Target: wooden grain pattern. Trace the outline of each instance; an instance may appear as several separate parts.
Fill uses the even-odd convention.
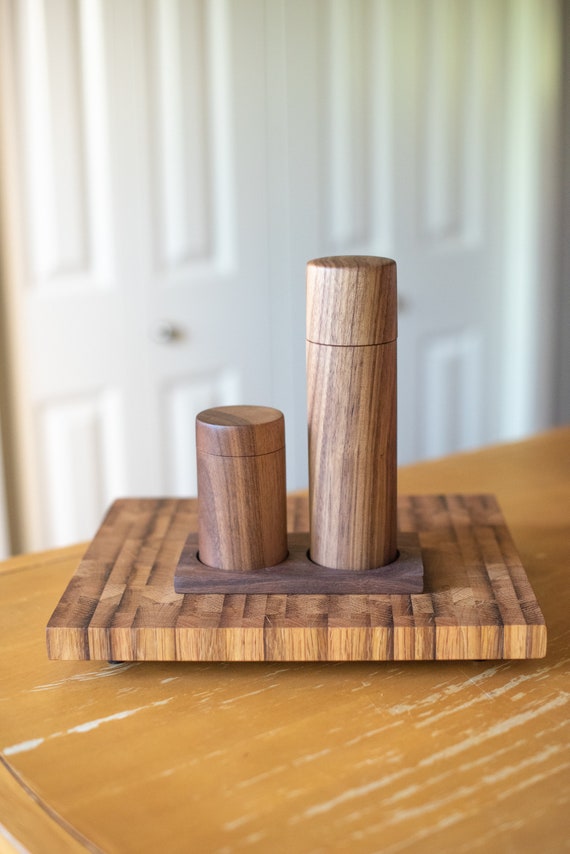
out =
[[[371,570],[393,562],[396,556],[396,466],[396,303],[396,264],[389,259],[356,256],[315,259],[307,265],[307,376],[311,558],[320,565],[341,570]]]
[[[397,338],[397,304],[396,263],[392,259],[370,256],[334,256],[310,260],[307,265],[307,341],[334,346],[364,346],[391,342]]]
[[[401,533],[398,538],[398,557],[393,563],[377,569],[360,572],[337,570],[332,570],[314,563],[309,558],[309,532],[288,534],[288,554],[285,560],[274,566],[247,573],[217,569],[204,565],[200,560],[197,534],[191,534],[185,544],[174,574],[174,587],[177,593],[201,594],[205,593],[315,595],[409,594],[423,592],[423,563],[417,533]]]
[[[309,437],[309,475],[311,558],[321,565],[338,569],[368,570],[393,562],[397,547],[396,492],[397,486],[396,437],[396,343],[366,347],[331,347],[307,342],[307,381]]]
[[[401,496],[398,501],[402,532],[418,534],[425,571],[425,593],[408,595],[176,594],[173,585],[174,571],[185,543],[195,509],[195,500],[124,499],[114,504],[52,616],[47,629],[48,652],[51,658],[69,659],[227,661],[321,661],[528,658],[545,656],[547,628],[494,497],[485,495],[453,496]],[[307,502],[303,496],[290,500],[290,519],[306,528]]]
[[[198,526],[199,550],[203,564],[223,570],[237,570],[245,573],[280,563],[287,555],[285,442],[284,419],[282,413],[275,409],[253,406],[233,406],[206,410],[196,417],[196,433],[199,517]]]
[[[209,454],[232,457],[255,456],[275,452],[285,448],[285,430],[283,413],[275,408],[249,405],[232,405],[234,406],[217,407],[204,410],[196,415],[196,445],[198,454]]]

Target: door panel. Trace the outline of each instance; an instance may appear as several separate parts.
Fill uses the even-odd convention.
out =
[[[188,376],[164,385],[160,408],[163,418],[163,439],[166,494],[178,496],[195,495],[197,478],[195,448],[188,438],[194,434],[196,414],[215,405],[221,400],[226,404],[239,403],[240,378],[236,371],[228,368],[219,372],[200,376]]]
[[[417,405],[418,410],[425,413],[422,421],[420,452],[423,457],[434,457],[446,454],[450,448],[463,448],[474,447],[479,443],[482,432],[482,415],[484,408],[482,377],[481,335],[474,329],[467,328],[457,333],[445,334],[441,332],[432,338],[423,339],[418,349],[421,355],[420,388],[422,392]]]
[[[37,286],[44,290],[83,285],[101,286],[109,277],[110,241],[113,226],[109,183],[105,93],[106,73],[102,52],[101,3],[79,5],[71,0],[57,0],[53,3],[25,1],[16,7],[12,25],[18,65],[16,71],[20,109],[20,139],[22,146],[22,167],[24,258],[28,287]]]
[[[42,498],[45,509],[45,534],[55,542],[68,543],[77,538],[79,532],[85,532],[87,536],[93,521],[116,496],[124,492],[125,478],[123,454],[124,439],[121,428],[124,422],[119,391],[108,386],[103,392],[74,396],[41,406],[37,414],[38,442],[43,468],[41,480],[43,488]]]

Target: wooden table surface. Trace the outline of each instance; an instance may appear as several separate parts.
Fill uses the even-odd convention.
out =
[[[84,850],[115,852],[327,852],[331,851],[552,852],[567,850],[570,833],[569,709],[570,427],[528,440],[400,469],[400,493],[496,492],[549,628],[547,658],[528,661],[311,664],[230,664],[49,662],[45,651],[45,625],[82,553],[82,545],[10,559],[0,569],[0,851],[62,852]]]

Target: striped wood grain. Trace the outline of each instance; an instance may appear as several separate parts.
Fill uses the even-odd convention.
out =
[[[327,661],[540,658],[546,654],[546,624],[495,499],[488,495],[449,495],[445,496],[400,496],[398,500],[399,531],[418,534],[424,566],[424,593],[401,595],[176,594],[173,584],[174,571],[189,533],[197,529],[196,502],[192,499],[122,499],[113,504],[55,610],[47,629],[48,655],[54,659],[220,661]],[[290,529],[303,532],[308,527],[306,496],[290,496],[288,509]]]

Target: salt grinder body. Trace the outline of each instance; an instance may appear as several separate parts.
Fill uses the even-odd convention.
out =
[[[287,544],[284,416],[274,408],[254,406],[227,406],[202,411],[196,418],[196,433],[199,517],[198,522],[199,558],[202,563],[221,569],[249,571],[278,564],[286,558],[288,550]]]
[[[346,256],[315,259],[307,264],[307,373],[309,441],[310,555],[317,564],[337,569],[364,570],[385,566],[397,557],[396,367],[397,309],[396,264],[390,259],[362,256]]]

